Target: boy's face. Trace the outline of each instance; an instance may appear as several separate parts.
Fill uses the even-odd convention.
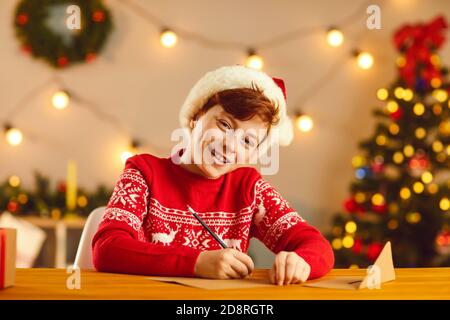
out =
[[[241,121],[226,112],[221,105],[215,105],[205,113],[201,115],[195,123],[193,130],[193,142],[197,144],[193,149],[197,151],[197,156],[201,150],[201,162],[194,159],[194,163],[202,174],[209,178],[217,178],[242,166],[248,166],[251,158],[255,156],[259,145],[265,138],[268,131],[268,124],[262,120],[259,116],[255,116],[249,120]]]

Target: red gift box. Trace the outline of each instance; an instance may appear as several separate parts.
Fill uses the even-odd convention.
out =
[[[0,228],[0,289],[8,287],[13,286],[15,281],[16,261],[16,229],[8,228]]]

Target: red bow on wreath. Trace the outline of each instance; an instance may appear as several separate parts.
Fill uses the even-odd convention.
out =
[[[439,16],[427,24],[405,25],[395,32],[393,39],[396,47],[404,54],[405,61],[399,66],[400,75],[409,87],[414,87],[418,90],[424,90],[429,87],[432,79],[437,79],[442,80],[442,74],[439,65],[433,62],[432,56],[433,52],[442,47],[445,40],[445,30],[448,26],[444,16]]]

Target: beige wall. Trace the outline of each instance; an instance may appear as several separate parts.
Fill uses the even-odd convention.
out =
[[[382,30],[372,31],[365,29],[365,12],[361,11],[359,17],[344,29],[347,38],[344,47],[333,49],[325,44],[323,34],[316,34],[278,46],[261,50],[268,73],[286,79],[289,105],[292,109],[305,92],[334,65],[340,65],[334,75],[326,78],[321,88],[305,104],[303,109],[315,119],[316,127],[310,134],[296,134],[294,143],[281,151],[281,168],[276,176],[267,177],[309,222],[323,229],[327,228],[329,216],[340,208],[353,173],[349,160],[357,151],[357,142],[371,134],[374,121],[371,116],[371,107],[377,103],[373,93],[379,86],[388,85],[395,75],[394,62],[396,54],[391,41],[392,31],[404,22],[427,21],[439,13],[445,13],[450,21],[450,0],[389,0],[382,9]],[[164,49],[159,43],[159,29],[142,20],[116,0],[107,2],[114,13],[115,29],[103,54],[94,64],[70,68],[60,74],[69,88],[121,118],[126,128],[136,136],[149,142],[154,147],[144,149],[166,157],[170,150],[170,132],[178,125],[177,117],[178,110],[192,84],[207,71],[222,65],[243,63],[245,52],[205,48],[196,43],[181,39],[174,49]],[[72,158],[78,162],[80,184],[91,189],[101,182],[113,185],[123,167],[118,155],[127,145],[128,139],[110,125],[102,122],[74,102],[65,112],[58,112],[49,106],[49,97],[55,88],[50,86],[29,101],[13,123],[40,139],[33,141],[28,136],[21,146],[13,148],[0,138],[0,180],[17,173],[28,186],[32,183],[32,169],[37,169],[56,180],[64,179],[67,159]],[[287,1],[206,1],[140,1],[138,1],[168,24],[197,32],[213,38],[246,42],[257,42],[302,26],[331,25],[352,14],[365,1]],[[17,0],[1,0],[0,5],[0,120],[26,94],[51,76],[51,70],[44,64],[24,56],[18,48],[12,26],[12,13]],[[375,55],[375,65],[370,71],[363,71],[356,67],[354,61],[344,56],[355,46],[370,50]],[[445,63],[450,64],[450,49],[448,43],[442,52]]]

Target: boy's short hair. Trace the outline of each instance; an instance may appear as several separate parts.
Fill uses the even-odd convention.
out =
[[[278,105],[266,97],[260,89],[253,85],[252,88],[239,88],[220,91],[211,96],[196,115],[195,120],[201,115],[205,113],[211,108],[216,105],[221,105],[226,112],[239,120],[244,121],[252,119],[255,116],[259,116],[261,120],[269,125],[269,130],[272,125],[276,125],[279,121],[278,110]]]

